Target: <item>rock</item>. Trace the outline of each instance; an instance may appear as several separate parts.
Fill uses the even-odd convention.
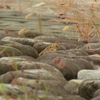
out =
[[[35,43],[33,47],[38,51],[38,53],[42,52],[45,48],[53,44],[49,42],[38,42],[36,43]]]
[[[50,42],[38,42],[36,43],[35,43],[33,47],[39,52],[37,53],[39,53],[45,49],[47,47],[53,44]],[[59,43],[59,47],[58,50],[63,50],[69,49],[76,48],[79,46],[74,44],[68,43]],[[62,46],[62,49],[61,48]],[[84,52],[84,51],[83,50],[83,52]]]
[[[35,38],[37,36],[44,35],[41,33],[39,33],[31,31],[28,31],[24,32],[24,35],[28,38]]]
[[[12,62],[21,61],[27,61],[27,60],[31,61],[35,61],[35,59],[29,56],[16,56],[14,57],[2,57],[0,58],[1,62],[3,59],[5,62],[14,61]]]
[[[100,100],[100,95],[96,97],[91,99],[92,100]]]
[[[78,79],[85,80],[90,79],[94,79],[97,80],[95,79],[100,80],[100,70],[81,70],[79,71],[77,77],[78,75]]]
[[[60,96],[66,95],[66,92],[63,86],[63,83],[62,85],[60,81],[59,83],[59,78],[58,81],[54,80],[41,80],[41,78],[39,79],[33,80],[35,79],[29,79],[18,77],[20,78],[16,78],[18,79],[11,81],[14,82],[15,81],[16,83],[16,80],[19,85],[25,84],[25,85],[30,87],[34,89],[36,89],[36,88],[40,90],[43,90],[48,91],[57,96],[62,95]]]
[[[15,71],[9,72],[4,75],[2,75],[1,74],[0,79],[2,82],[6,82],[6,83],[10,82],[12,84],[21,85],[25,84],[23,85],[30,87],[34,89],[49,91],[55,95],[57,96],[62,95],[66,95],[66,92],[63,86],[64,86],[67,81],[62,77],[64,76],[60,76],[60,71],[58,74],[56,71],[54,72],[48,70],[42,69],[26,69],[28,70],[19,71]]]
[[[37,43],[35,43],[33,47],[38,51],[38,53],[42,52],[44,49],[50,46],[54,45],[54,43],[46,42],[40,42],[42,43],[39,42]],[[60,50],[66,50],[66,48],[64,46],[57,43],[58,45],[59,46],[55,49]],[[48,51],[50,51],[49,49]],[[56,43],[55,42],[55,44],[56,44]]]
[[[77,58],[71,58],[69,57],[74,57],[76,55],[82,55],[77,52],[74,52],[74,50],[71,54],[71,52],[64,51],[60,50],[62,51],[47,51],[42,54],[42,55],[37,58],[37,61],[40,62],[49,64],[55,67],[61,71],[66,79],[68,80],[72,79],[77,78],[77,74],[79,70],[86,69],[93,69],[93,65],[89,62],[86,60],[85,59],[76,57]]]
[[[17,70],[19,69],[19,71],[15,71],[13,72],[14,71],[9,71],[9,68],[8,71],[5,71],[9,73],[6,73],[0,76],[0,80],[4,82],[4,83],[8,83],[12,81],[12,78],[13,80],[16,76],[17,74],[18,77],[23,76],[25,78],[30,78],[34,79],[35,77],[35,80],[38,76],[38,75],[43,74],[42,70],[43,70],[45,74],[43,75],[45,76],[41,76],[42,79],[46,79],[46,80],[50,79],[57,80],[59,79],[60,80],[65,84],[67,82],[64,78],[60,71],[53,67],[53,66],[46,64],[37,62],[27,61],[22,61],[20,62],[16,62],[17,69],[16,67]],[[29,70],[29,68],[31,72],[31,69],[34,73],[33,75],[32,73],[28,74],[27,72],[24,74],[23,75],[24,70],[27,70],[25,69]],[[12,65],[10,61],[8,66],[5,65],[5,67],[10,68],[8,67]],[[41,73],[39,74],[39,70]],[[2,74],[3,72],[0,71]],[[49,77],[48,75],[49,73]]]
[[[71,49],[73,48],[77,48],[79,46],[74,44],[68,43],[58,43],[58,45],[59,45],[57,50],[65,50],[67,52],[76,53],[78,55],[84,55],[84,56],[89,54],[85,52],[86,51],[75,49]],[[49,42],[38,42],[36,43],[35,43],[33,47],[38,51],[39,54],[41,51],[42,51],[47,47],[53,44]],[[71,50],[66,50],[66,49],[70,49]]]
[[[33,98],[39,99],[43,100],[42,99],[50,100],[48,99],[56,100],[60,100],[59,97],[55,96],[49,92],[47,91],[42,90],[38,90],[34,89],[34,90],[28,87],[24,86],[22,88],[22,86],[7,84],[0,84],[0,93],[1,97],[0,95],[0,100],[2,99],[3,100],[7,100],[7,97],[11,100],[14,100],[20,98],[19,100],[24,100],[22,99],[26,100],[30,99],[28,100],[33,100]],[[2,95],[5,95],[2,93],[5,93],[7,95],[6,97]],[[27,98],[26,96],[27,94]],[[32,95],[33,94],[35,95]]]
[[[89,55],[90,61],[91,62],[94,64],[94,69],[98,69],[100,66],[100,55],[96,54],[92,54],[94,55]],[[89,60],[88,58],[87,60]]]
[[[0,96],[0,100],[6,100],[8,99],[4,96]],[[13,99],[8,96],[11,100],[13,100]]]
[[[11,32],[7,29],[2,29],[5,31],[1,32],[0,33],[0,40],[5,37],[9,36],[14,37],[18,37],[18,34],[13,33]]]
[[[86,99],[78,95],[66,95],[64,99],[61,100],[86,100]]]
[[[38,54],[36,50],[32,47],[28,45],[23,45],[19,43],[15,42],[13,43],[12,44],[10,47],[13,47],[19,50],[24,54],[22,55],[32,56],[30,57],[37,58],[38,56]],[[6,46],[10,44],[8,44],[3,45]]]
[[[0,40],[6,36],[6,34],[2,33],[0,33]]]
[[[70,43],[68,43],[64,42],[62,43],[58,43],[63,46],[68,50],[69,49],[73,49],[78,48],[78,45],[73,43],[68,42]]]
[[[96,37],[92,38],[89,39],[90,43],[96,43],[100,42],[100,38],[97,37],[95,38]],[[88,43],[87,39],[82,39],[81,41],[85,43]]]
[[[61,99],[57,99],[59,98],[52,96],[54,97],[50,96],[52,97],[45,97],[41,98],[43,97],[39,98],[35,96],[36,97],[30,97],[29,98],[29,94],[26,98],[24,94],[24,96],[22,95],[15,98],[14,96],[13,98],[8,96],[9,99],[12,100],[18,99],[19,100],[34,100],[34,98],[36,99],[43,100],[63,100]],[[0,100],[6,100],[8,99],[4,96],[0,96]],[[45,95],[45,94],[44,93],[44,95]]]
[[[99,46],[100,48],[100,43],[89,43],[87,44],[86,44],[81,48],[80,49],[85,51],[89,54],[100,54],[100,50]]]
[[[8,41],[0,41],[0,45],[8,44],[9,43],[10,44],[12,42]]]
[[[87,60],[91,65],[92,63],[93,69],[98,69],[100,66],[100,56],[96,54],[90,55],[85,56],[87,55],[84,56],[83,54],[83,56],[79,55],[78,56],[78,52],[77,54],[76,52],[77,56],[72,55],[74,56],[69,55],[71,56],[68,55],[68,58],[73,59],[80,59],[78,58],[83,59]],[[84,52],[82,53],[84,54]]]
[[[83,80],[82,80],[73,79],[69,81],[68,82],[64,87],[68,94],[73,95],[79,95],[79,87]]]
[[[93,95],[93,98],[100,96],[100,89],[99,89],[95,91]]]
[[[39,90],[33,89],[33,94],[37,97],[42,100],[48,100],[52,99],[55,100],[59,100],[59,96],[54,96],[51,92],[43,90]]]
[[[16,70],[17,68],[18,67],[14,67],[16,63],[15,62],[17,61],[12,60],[8,59],[10,60],[3,59],[0,59],[0,75],[1,75],[9,71]],[[5,62],[6,62],[6,63],[5,64]]]
[[[99,56],[100,52],[100,48],[96,48],[96,49],[85,50],[87,53],[91,55],[92,54],[98,54]]]
[[[86,52],[82,50],[76,49],[70,49],[65,51],[71,53],[69,54],[74,54],[76,56],[86,56],[90,55]]]
[[[3,92],[8,95],[13,95],[24,94],[25,93],[21,86],[14,85],[8,84],[0,83],[0,95],[3,95]],[[26,87],[26,89],[31,90],[31,89]]]
[[[38,36],[33,39],[40,40],[42,40],[46,42],[47,42],[56,43],[54,42],[63,43],[67,43],[74,44],[80,46],[84,45],[85,43],[73,40],[71,40],[64,36],[60,35],[41,35],[43,36]]]
[[[79,94],[80,96],[85,98],[89,100],[89,99],[93,98],[93,94],[96,93],[94,92],[100,88],[100,80],[86,80],[82,82],[79,87]]]
[[[98,47],[100,47],[100,43],[89,43],[85,44],[82,48],[83,49],[87,49],[90,45],[90,49],[100,48]]]
[[[45,51],[42,55],[37,58],[37,61],[41,61],[47,59],[47,60],[51,60],[53,56],[54,57],[56,58],[58,56],[62,58],[62,57],[69,58],[73,57],[74,59],[76,57],[77,59],[76,55],[77,57],[78,55],[81,59],[82,57],[79,56],[87,56],[88,54],[86,52],[79,50],[60,50],[56,51]],[[47,55],[48,55],[48,56],[47,57]]]
[[[11,37],[5,37],[1,40],[3,41],[7,41],[11,42],[12,41],[20,43],[24,45],[28,45],[32,46],[37,42],[42,42],[42,40],[39,40],[27,38],[21,38],[15,37],[17,38]]]
[[[45,100],[62,100],[59,98],[63,96],[56,96],[51,93],[51,92],[43,90],[38,90],[34,89],[33,92],[33,93],[36,98],[36,99]],[[31,95],[30,95],[32,100],[33,100],[33,96]]]
[[[28,56],[19,56],[21,57],[17,56],[19,57],[15,56],[17,57],[4,57],[0,58],[0,75],[6,73],[6,72],[20,69],[20,64],[18,67],[17,65],[17,61],[19,64],[21,61],[25,61],[24,63],[28,62],[26,61],[28,60],[29,60],[28,64],[29,63],[36,60],[34,60],[34,59]],[[18,62],[18,61],[19,61],[20,62]],[[5,62],[6,62],[6,63],[5,64]],[[27,65],[27,67],[28,67],[28,66]]]
[[[22,52],[15,48],[8,46],[0,46],[0,50],[1,52],[0,57],[9,56],[22,56],[23,55]]]

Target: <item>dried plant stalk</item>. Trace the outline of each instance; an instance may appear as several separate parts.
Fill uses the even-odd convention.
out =
[[[27,19],[33,15],[33,13],[29,14],[24,18]]]
[[[18,33],[19,35],[23,34],[26,30],[25,28],[23,29],[21,29]]]

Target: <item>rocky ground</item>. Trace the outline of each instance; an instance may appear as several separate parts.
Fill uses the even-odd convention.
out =
[[[89,43],[85,40],[81,41],[77,41],[78,37],[78,36],[71,28],[67,31],[62,31],[63,27],[69,23],[53,23],[49,21],[52,19],[58,19],[60,18],[56,15],[52,15],[54,14],[46,12],[41,16],[42,24],[42,32],[40,32],[38,23],[38,19],[36,15],[33,16],[27,20],[25,20],[25,16],[29,13],[27,12],[21,12],[9,9],[0,9],[0,65],[0,100],[8,100],[8,99],[12,100],[16,99],[21,100],[99,100],[100,96],[100,68],[99,70],[100,64],[100,55],[99,57],[100,51],[100,39],[98,38],[91,39],[91,43]],[[21,29],[29,27],[32,26],[32,29],[28,31],[21,35],[18,35],[18,31]],[[93,52],[98,53],[99,54],[94,54],[95,53]]]

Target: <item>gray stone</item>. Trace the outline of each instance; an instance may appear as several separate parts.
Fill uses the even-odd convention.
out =
[[[92,100],[100,100],[100,95],[98,96],[91,99]]]
[[[13,47],[19,50],[24,54],[22,55],[32,56],[30,57],[37,58],[38,56],[38,54],[36,50],[32,47],[28,45],[23,45],[19,43],[15,42],[13,43],[12,44],[10,47]],[[10,44],[8,44],[3,45],[6,46]]]
[[[41,80],[41,78],[39,79],[37,78],[36,80],[32,79],[28,79],[20,77],[16,79],[15,82],[16,80],[18,84],[21,85],[23,84],[32,88],[34,89],[38,88],[36,89],[48,91],[57,96],[62,95],[62,96],[67,94],[66,90],[64,89],[63,85],[59,80],[58,78],[58,81],[54,80],[48,80],[44,79],[46,80]],[[14,81],[15,80],[12,81],[13,83]]]
[[[100,70],[81,70],[78,72],[78,76],[77,74],[78,79],[84,80],[91,79],[95,79],[100,80]]]
[[[92,54],[94,55],[89,55],[90,60],[91,58],[90,63],[91,61],[94,65],[94,69],[98,69],[100,66],[100,55],[96,54]],[[88,59],[87,58],[87,60],[88,60]]]
[[[100,89],[99,89],[95,91],[93,95],[93,98],[100,96]]]
[[[36,36],[43,35],[42,33],[30,31],[26,31],[25,33],[24,31],[24,35],[28,38],[35,38]]]
[[[43,36],[38,36],[33,39],[42,40],[46,42],[50,42],[55,43],[55,42],[62,43],[69,43],[74,44],[80,46],[84,45],[84,43],[82,42],[77,41],[68,39],[66,36],[58,35],[41,35]]]
[[[79,95],[79,87],[83,80],[82,80],[73,79],[69,81],[68,82],[64,87],[68,94],[73,95]]]
[[[1,50],[0,57],[9,56],[22,56],[23,55],[21,51],[15,48],[11,47],[9,45],[7,46],[0,46],[0,52]]]
[[[72,54],[71,51],[67,52],[68,51],[64,51],[60,50],[62,51],[58,50],[60,51],[47,51],[42,54],[42,55],[37,58],[37,61],[40,62],[49,64],[60,70],[63,74],[66,79],[69,80],[75,78],[73,79],[77,78],[77,74],[79,70],[86,69],[93,69],[93,65],[91,63],[84,59],[80,57],[76,57],[76,55],[79,55],[79,52],[75,51],[72,51]]]
[[[24,94],[25,93],[24,90],[23,91],[21,86],[14,85],[16,86],[9,84],[0,83],[0,95],[4,95],[2,94],[5,93],[8,95],[13,95]],[[28,89],[27,86],[26,88]]]
[[[87,48],[89,45],[91,50],[92,49],[99,48],[100,47],[100,43],[89,43],[85,44],[82,48],[87,49]]]
[[[78,95],[66,95],[64,99],[61,100],[86,100],[86,99]]]
[[[93,98],[93,94],[94,94],[96,90],[100,89],[100,80],[85,80],[80,84],[79,89],[79,94],[80,96],[85,98],[89,100],[89,99]]]
[[[16,61],[14,62],[19,61],[29,61],[27,60],[31,61],[35,61],[35,59],[29,56],[15,56],[13,57],[1,57],[0,60],[4,60],[5,62],[12,61]]]
[[[24,85],[30,87],[34,89],[49,91],[55,95],[57,96],[62,95],[66,95],[66,90],[64,89],[64,85],[65,85],[67,81],[62,77],[64,76],[60,76],[60,71],[58,74],[56,71],[54,72],[48,70],[42,69],[26,69],[28,70],[19,71],[15,71],[9,72],[4,75],[1,75],[0,78],[2,82],[4,82],[8,83],[8,82],[12,84],[20,85]]]
[[[5,37],[1,40],[4,41],[10,41],[8,42],[14,41],[20,43],[24,45],[28,45],[32,46],[37,42],[39,42],[43,40],[39,40],[27,38],[21,38],[15,37],[17,38],[13,37]]]
[[[89,54],[100,54],[100,50],[99,46],[100,48],[100,43],[89,43],[87,44],[86,44],[81,48],[80,49],[85,51]]]
[[[12,69],[13,70],[15,69],[13,68],[12,67],[13,62],[9,61],[11,62],[7,62],[9,63],[7,67],[7,63],[6,65],[3,65],[3,67],[1,71],[0,71],[3,75],[0,76],[0,80],[4,82],[5,83],[9,83],[17,76],[22,76],[26,78],[30,78],[32,79],[36,78],[35,79],[39,76],[40,77],[41,76],[41,80],[42,79],[46,79],[46,80],[50,79],[53,80],[51,79],[55,80],[59,80],[57,79],[61,80],[64,84],[67,82],[60,71],[55,68],[54,67],[47,64],[37,62],[27,61],[15,62],[17,67],[15,70],[16,70],[16,69],[20,71],[14,71],[15,72],[11,71],[11,67]],[[34,74],[30,73],[30,75],[28,72],[24,73],[24,72],[27,68],[28,71],[30,68],[30,72],[32,69],[33,73]],[[44,75],[46,76],[42,76],[41,75],[43,74]],[[9,67],[9,66],[11,66],[10,70]],[[5,74],[2,73],[6,72],[5,73]],[[40,71],[40,75],[39,73]],[[49,73],[49,77],[48,75]],[[44,71],[44,74],[43,73]]]

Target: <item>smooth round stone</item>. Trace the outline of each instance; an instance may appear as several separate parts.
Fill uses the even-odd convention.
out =
[[[68,81],[64,87],[68,94],[74,95],[78,95],[79,93],[78,88],[79,90],[79,87],[83,80],[71,79],[73,80]]]
[[[86,80],[87,79],[100,79],[100,70],[80,70],[78,73],[77,78],[78,76],[78,79]]]

